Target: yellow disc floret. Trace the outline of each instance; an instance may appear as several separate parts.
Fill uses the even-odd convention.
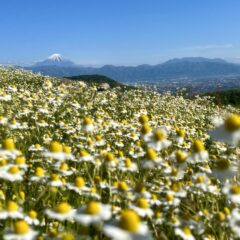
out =
[[[7,204],[7,211],[12,212],[14,212],[18,210],[18,204],[16,202],[12,201],[8,201]]]
[[[49,148],[51,152],[58,153],[58,152],[62,152],[63,151],[63,147],[62,144],[57,141],[52,141],[50,144]]]
[[[22,165],[26,163],[26,159],[22,156],[18,156],[17,158],[16,156],[15,163],[15,164],[20,165]]]
[[[109,153],[106,154],[105,159],[106,162],[110,162],[114,160],[115,158],[114,154],[109,152]]]
[[[92,124],[92,119],[89,117],[85,117],[83,121],[83,124],[86,125]]]
[[[230,132],[233,132],[240,129],[240,115],[238,114],[232,114],[232,115],[226,118],[224,124],[225,129]]]
[[[142,124],[144,124],[148,122],[149,120],[148,116],[144,114],[142,114],[139,118],[139,122]]]
[[[128,190],[128,186],[126,182],[122,181],[117,183],[119,184],[117,185],[118,189],[118,190],[123,191],[127,191]]]
[[[125,161],[125,167],[130,168],[132,164],[131,159],[130,158],[126,158]]]
[[[27,234],[29,231],[30,230],[28,224],[23,220],[17,220],[19,221],[15,222],[14,227],[14,231],[15,233],[20,235]]]
[[[61,203],[56,207],[56,211],[59,213],[64,214],[69,213],[72,209],[72,208],[67,202],[63,202]]]
[[[141,198],[137,200],[137,206],[141,208],[146,209],[149,207],[148,201],[144,198]]]
[[[33,210],[30,210],[28,214],[30,218],[35,219],[37,216],[37,212]]]
[[[204,144],[203,144],[202,140],[199,139],[194,141],[192,146],[195,153],[196,152],[200,152],[205,150]]]
[[[144,135],[150,133],[152,129],[151,128],[148,124],[144,124],[141,129],[141,133]]]
[[[76,187],[81,188],[85,186],[85,182],[83,178],[81,177],[76,177],[75,180],[75,186],[78,186]]]
[[[239,195],[240,193],[240,186],[238,185],[233,185],[230,190],[231,193],[235,195]]]
[[[87,214],[94,215],[98,214],[101,210],[101,205],[97,202],[93,201],[89,203],[88,203],[86,207],[85,211]]]
[[[40,167],[37,167],[35,170],[35,176],[40,177],[44,176],[44,169]]]
[[[20,170],[19,169],[17,166],[13,166],[9,168],[8,172],[11,174],[15,174],[19,173]]]
[[[157,157],[157,153],[154,149],[150,148],[148,148],[146,152],[146,158],[149,160],[155,160]]]
[[[161,129],[157,129],[154,133],[154,137],[156,141],[160,141],[164,140],[166,136],[165,135],[164,131]]]
[[[15,145],[13,139],[8,138],[4,140],[3,141],[2,145],[4,150],[9,150],[10,151],[15,149]]]
[[[139,217],[134,211],[130,210],[125,210],[122,214],[119,224],[120,228],[121,228],[132,233],[134,233],[138,232],[139,227],[140,223],[140,219]]]
[[[181,151],[177,151],[176,154],[176,159],[178,163],[184,163],[186,160],[186,155]]]
[[[192,234],[191,230],[188,228],[186,227],[182,229],[182,230],[185,235],[189,235],[188,236]]]

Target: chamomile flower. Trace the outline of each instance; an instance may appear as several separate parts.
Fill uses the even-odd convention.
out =
[[[76,177],[74,183],[75,184],[71,184],[69,183],[66,185],[69,190],[72,190],[81,195],[82,194],[87,191],[89,191],[89,188],[85,186],[85,180],[81,177]]]
[[[112,214],[111,213],[111,206],[109,205],[105,205],[99,202],[93,201],[91,201],[85,206],[77,210],[77,211],[74,216],[74,219],[79,223],[87,226],[91,224],[97,224],[110,219]]]
[[[145,155],[144,160],[141,161],[141,164],[143,168],[151,169],[157,167],[162,163],[162,159],[159,157],[158,156],[157,152],[153,149],[152,148],[148,148],[146,151]]]
[[[150,142],[148,142],[148,147],[157,150],[155,151],[160,151],[165,148],[169,147],[171,145],[171,141],[167,140],[167,131],[163,128],[158,128],[160,129],[155,129],[152,135]]]
[[[73,218],[75,211],[67,202],[62,202],[58,204],[54,210],[48,209],[45,212],[48,217],[49,218],[53,219],[57,219],[59,221],[71,220]]]
[[[17,165],[11,165],[7,166],[7,168],[0,169],[1,174],[0,177],[1,178],[11,182],[20,181],[24,180],[23,179],[24,171],[20,169]]]
[[[89,117],[85,117],[82,124],[82,130],[85,132],[90,132],[94,131],[94,127],[92,119]]]
[[[210,136],[214,138],[215,140],[224,142],[231,145],[238,146],[240,143],[240,115],[238,114],[233,114],[231,115],[230,115],[225,119],[223,124],[218,124],[217,128],[213,130],[210,132]]]
[[[145,224],[141,223],[140,217],[134,211],[130,210],[124,210],[118,222],[114,222],[111,224],[107,224],[105,225],[103,230],[105,235],[110,238],[112,239],[119,240],[138,240],[142,239],[148,240],[152,239],[152,238],[147,226]]]
[[[236,184],[232,184],[226,183],[223,188],[222,191],[231,202],[238,204],[240,204],[240,185]]]
[[[63,147],[61,143],[57,141],[52,141],[49,146],[49,151],[43,152],[43,156],[49,158],[51,158],[61,161],[65,160],[66,157],[63,151]]]
[[[198,139],[194,141],[193,141],[192,145],[193,153],[188,157],[188,161],[194,164],[197,163],[202,163],[207,161],[205,160],[207,160],[209,156],[207,151],[205,150],[204,143],[203,144],[202,140]]]
[[[37,238],[38,232],[31,229],[27,223],[27,222],[23,220],[19,220],[14,223],[14,228],[5,232],[3,236],[3,239],[6,240],[32,240]]]
[[[151,217],[153,214],[153,212],[151,208],[150,209],[149,201],[147,199],[143,198],[140,198],[136,200],[136,204],[134,205],[130,205],[130,208],[136,212],[139,216],[144,217]]]
[[[186,227],[184,228],[177,228],[175,229],[175,233],[176,235],[181,237],[182,239],[187,240],[195,240],[195,238],[192,233],[190,229]]]
[[[28,215],[24,217],[24,219],[29,225],[33,225],[37,226],[41,223],[40,222],[37,218],[37,212],[33,210],[30,210],[28,213]]]
[[[10,158],[14,158],[18,155],[20,154],[18,150],[16,150],[14,141],[12,140],[14,139],[7,138],[3,140],[2,144],[2,148],[0,150],[0,155],[2,155]]]
[[[8,201],[5,209],[1,210],[0,213],[0,219],[5,219],[9,218],[16,219],[23,218],[24,216],[22,212],[22,210],[15,201]]]
[[[134,172],[138,170],[138,167],[136,163],[132,162],[130,158],[127,158],[119,164],[118,169],[121,171],[126,172],[130,171],[128,172]]]

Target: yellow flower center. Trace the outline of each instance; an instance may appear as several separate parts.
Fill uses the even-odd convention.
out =
[[[52,174],[51,177],[51,181],[58,181],[59,179],[59,175],[57,174]]]
[[[146,152],[146,158],[149,160],[155,160],[157,157],[157,153],[154,149],[148,148]]]
[[[15,164],[20,165],[25,164],[26,163],[26,159],[23,157],[19,157],[21,156],[17,157],[16,156],[15,163]]]
[[[121,228],[132,233],[134,233],[138,231],[140,223],[140,219],[139,217],[134,211],[130,210],[125,210],[122,214],[119,224],[120,228]]]
[[[224,221],[225,219],[225,214],[222,212],[218,212],[217,215],[218,220],[220,221]]]
[[[75,240],[75,237],[73,233],[69,232],[64,232],[61,237],[61,240]]]
[[[224,207],[224,212],[226,215],[230,215],[231,212],[229,208],[228,207]]]
[[[174,195],[170,193],[167,193],[166,196],[166,200],[169,202],[174,200]]]
[[[232,194],[234,194],[239,195],[240,193],[240,186],[238,185],[233,185],[230,190]]]
[[[183,129],[179,129],[177,130],[176,131],[177,135],[180,137],[185,137],[185,131]]]
[[[80,154],[81,157],[84,157],[89,155],[89,153],[85,150],[80,150],[79,154]]]
[[[35,148],[38,149],[42,148],[41,147],[41,145],[39,144],[35,144]]]
[[[119,190],[122,191],[127,191],[128,190],[128,186],[126,182],[122,181],[117,183],[119,184],[117,185]]]
[[[95,176],[94,179],[94,183],[96,184],[100,184],[101,182],[101,177],[99,176]]]
[[[145,188],[144,184],[140,183],[137,183],[135,187],[136,192],[140,193],[144,193],[146,190],[146,186]]]
[[[13,166],[9,168],[8,172],[12,174],[16,174],[19,173],[20,170],[19,169],[17,166]]]
[[[144,135],[150,133],[152,129],[151,128],[148,124],[144,124],[141,129],[141,133]]]
[[[184,163],[186,159],[186,155],[181,151],[177,151],[176,154],[176,159],[178,163]]]
[[[152,201],[153,200],[157,200],[158,199],[157,195],[153,194],[151,196]]]
[[[56,211],[59,213],[64,214],[69,213],[72,209],[72,208],[67,202],[63,202],[61,203],[56,207]]]
[[[76,177],[75,180],[75,186],[78,186],[76,187],[81,188],[85,186],[85,182],[83,178],[81,177]]]
[[[148,116],[144,114],[143,114],[139,117],[139,121],[142,125],[143,124],[147,123],[149,119],[148,120]]]
[[[92,124],[92,119],[89,117],[85,117],[83,121],[83,124],[86,125]]]
[[[204,177],[203,176],[199,176],[196,178],[196,182],[199,183],[203,183],[204,179]]]
[[[205,150],[204,144],[203,144],[202,140],[198,140],[200,139],[196,140],[193,142],[193,148],[194,152],[200,152]]]
[[[63,151],[63,149],[62,144],[57,141],[53,141],[50,143],[50,147],[49,148],[51,152],[58,153]]]
[[[137,206],[141,208],[145,209],[149,208],[149,205],[147,200],[143,198],[141,198],[137,200]]]
[[[176,168],[172,168],[171,175],[173,176],[177,176],[178,172],[178,170]]]
[[[61,163],[60,170],[65,171],[67,171],[69,168],[67,163]]]
[[[236,131],[236,130],[240,129],[240,115],[236,114],[232,114],[232,115],[226,118],[225,121],[224,126],[227,131],[232,132]]]
[[[161,218],[162,215],[161,212],[158,211],[154,212],[155,219],[156,218]]]
[[[102,139],[100,135],[98,135],[95,137],[96,141],[101,141]]]
[[[71,147],[67,146],[63,146],[63,151],[67,154],[71,154]]]
[[[192,234],[190,229],[186,227],[183,229],[182,230],[186,236],[187,234],[188,236]]]
[[[29,225],[23,220],[17,220],[19,221],[15,222],[14,227],[14,231],[15,233],[20,235],[27,234],[29,231]]]
[[[44,169],[40,167],[37,167],[35,171],[35,175],[38,177],[40,177],[44,176]]]
[[[33,210],[31,210],[31,212],[30,210],[28,214],[30,218],[35,219],[37,216],[37,212]]]
[[[8,201],[7,206],[7,211],[12,212],[19,210],[18,209],[18,204],[16,202],[12,201]]]
[[[130,168],[132,164],[131,159],[130,158],[126,158],[125,161],[125,167]]]
[[[180,189],[180,188],[179,184],[175,183],[173,183],[171,187],[171,188],[174,192],[178,192]]]
[[[216,169],[221,170],[225,170],[229,168],[230,166],[230,162],[226,159],[220,159],[222,160],[218,160],[216,163]]]
[[[15,145],[13,140],[9,138],[8,138],[4,140],[3,141],[2,145],[4,150],[9,150],[10,151],[15,149]]]
[[[164,130],[159,129],[154,132],[154,137],[156,141],[161,141],[165,139],[165,135],[163,131]]]
[[[110,162],[114,160],[115,158],[114,154],[110,153],[107,153],[105,157],[105,161]]]
[[[93,202],[88,203],[86,207],[85,211],[87,214],[94,215],[98,214],[101,210],[101,207],[99,203],[94,201],[91,201]]]

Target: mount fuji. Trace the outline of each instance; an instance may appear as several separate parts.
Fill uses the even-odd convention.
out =
[[[38,62],[37,63],[33,65],[33,67],[37,67],[50,66],[67,67],[73,67],[77,65],[73,62],[69,60],[63,58],[61,54],[55,53],[50,56],[45,60]]]

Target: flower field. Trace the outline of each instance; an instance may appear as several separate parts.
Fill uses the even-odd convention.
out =
[[[181,96],[173,96],[168,93],[160,94],[139,89],[131,90],[112,89],[100,92],[94,87],[88,86],[81,82],[68,81],[64,83],[60,80],[30,73],[21,70],[0,68],[0,239],[60,239],[64,240],[81,239],[115,239],[119,240],[138,239],[184,239],[188,240],[199,239],[240,239],[240,185],[239,181],[240,135],[240,110],[230,106],[220,107],[215,105],[210,97],[197,97],[193,99],[185,99]]]

